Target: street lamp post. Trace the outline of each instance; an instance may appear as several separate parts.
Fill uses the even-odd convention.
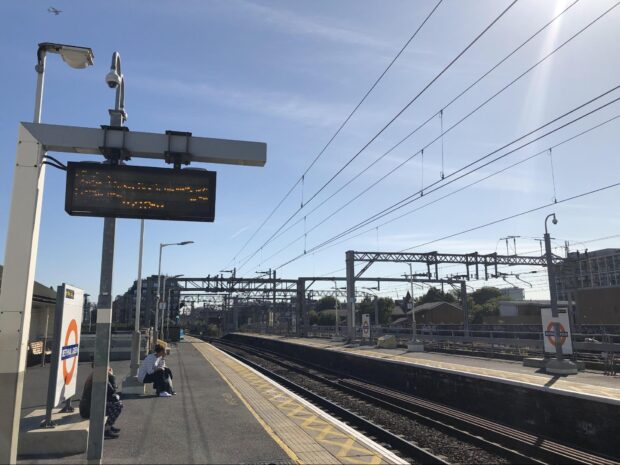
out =
[[[544,237],[549,286],[552,318],[555,320],[553,325],[554,329],[556,357],[548,361],[546,365],[546,372],[550,374],[563,375],[577,373],[577,367],[572,361],[565,359],[562,352],[561,333],[560,327],[557,296],[557,287],[555,275],[555,267],[553,263],[553,256],[551,246],[551,241],[547,226],[548,219],[552,217],[552,222],[554,225],[558,223],[555,213],[551,213],[545,219],[545,232]]]
[[[161,289],[161,270],[162,252],[164,247],[177,245],[181,246],[194,243],[194,241],[182,241],[184,242],[172,243],[160,243],[159,253],[158,268],[158,280],[156,302],[155,321],[154,328],[152,345],[155,345],[157,338],[158,327],[159,317],[159,309],[162,296]]]
[[[132,344],[130,368],[130,372],[123,381],[123,392],[130,394],[144,394],[144,384],[138,381],[137,377],[140,361],[140,317],[142,294],[142,267],[143,249],[144,227],[144,220],[142,219],[140,223],[140,238],[138,256],[138,274],[136,284],[136,299],[134,321],[134,331],[132,339]]]
[[[2,383],[3,393],[3,406],[0,421],[0,463],[16,463],[23,383],[25,368],[25,358],[27,353],[28,331],[21,331],[29,326],[32,302],[32,291],[36,266],[36,260],[42,198],[44,188],[45,166],[42,162],[45,154],[42,147],[33,150],[32,138],[27,136],[23,129],[20,129],[19,140],[13,179],[10,214],[8,225],[3,276],[3,283],[0,293],[0,308],[4,315],[0,337],[0,371],[6,381]],[[90,48],[59,44],[42,43],[38,45],[36,70],[37,78],[35,104],[33,121],[38,124],[41,119],[44,84],[46,53],[58,53],[70,67],[80,69],[93,64],[93,53]]]
[[[162,314],[161,324],[160,326],[159,337],[163,339],[164,331],[163,332],[164,325],[165,320],[166,322],[166,314],[168,313],[169,305],[169,298],[170,292],[168,292],[168,299],[164,303],[165,309],[163,309]],[[163,282],[163,291],[164,299],[166,296],[166,281],[169,279],[175,279],[184,276],[183,274],[178,274],[173,276],[165,276]]]

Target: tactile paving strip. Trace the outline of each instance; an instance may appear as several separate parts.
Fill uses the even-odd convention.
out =
[[[406,463],[380,446],[373,447],[370,440],[359,435],[351,434],[315,407],[307,403],[288,391],[274,384],[253,370],[208,344],[196,341],[194,345],[233,388],[242,401],[251,406],[251,410],[268,425],[268,432],[273,435],[286,446],[285,450],[296,462],[310,464],[369,464]]]

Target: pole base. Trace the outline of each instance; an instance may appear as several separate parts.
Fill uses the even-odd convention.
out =
[[[546,374],[559,375],[573,375],[578,373],[578,369],[576,364],[571,361],[566,359],[560,360],[553,358],[547,361],[545,368]]]
[[[122,383],[122,394],[131,394],[144,395],[145,391],[145,384],[141,383],[135,376],[127,376]]]
[[[416,341],[409,341],[407,344],[407,352],[424,352],[424,345],[422,342]]]

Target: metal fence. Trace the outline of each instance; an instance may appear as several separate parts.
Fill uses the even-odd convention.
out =
[[[465,336],[463,327],[458,325],[422,325],[417,328],[416,338],[424,343],[426,350],[433,351],[469,353],[482,356],[515,359],[544,356],[544,337],[541,327],[537,325],[469,325],[469,336]],[[573,359],[588,362],[594,366],[604,368],[611,356],[612,366],[615,353],[620,353],[620,325],[594,326],[579,325],[575,327],[572,334],[573,350]],[[412,329],[372,325],[370,343],[375,343],[379,337],[386,335],[394,335],[403,347],[412,337]],[[239,331],[284,336],[294,335],[288,326],[268,327],[262,323],[243,326]],[[311,325],[307,332],[307,337],[328,338],[347,334],[347,325],[342,325],[337,332],[334,326]],[[361,339],[361,327],[357,325],[355,339]]]

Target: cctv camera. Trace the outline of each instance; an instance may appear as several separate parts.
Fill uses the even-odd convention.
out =
[[[554,225],[558,223],[558,221],[555,216],[552,221],[552,222]]]
[[[111,71],[106,75],[105,80],[107,84],[110,88],[115,88],[119,85],[120,85],[122,80],[122,76],[118,76],[120,75],[114,71]]]

